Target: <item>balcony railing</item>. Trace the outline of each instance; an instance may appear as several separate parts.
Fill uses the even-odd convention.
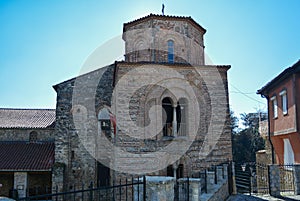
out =
[[[187,136],[187,124],[185,123],[177,123],[177,132],[176,136]],[[165,123],[163,129],[163,136],[165,136],[174,137],[173,130],[173,124],[171,123]]]

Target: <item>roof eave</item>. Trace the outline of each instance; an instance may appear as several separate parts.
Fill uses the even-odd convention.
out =
[[[297,61],[297,62],[290,67],[289,67],[284,70],[278,75],[264,86],[256,92],[256,93],[261,95],[265,97],[267,97],[270,90],[272,89],[279,83],[291,76],[291,75],[300,71],[300,60]]]
[[[133,26],[142,22],[148,19],[155,18],[167,18],[181,20],[185,19],[185,20],[189,21],[196,27],[203,32],[203,36],[206,32],[206,29],[204,28],[194,20],[193,19],[191,16],[187,17],[181,16],[161,15],[158,15],[150,13],[150,14],[141,18],[128,22],[123,24],[123,32],[126,32],[129,27]]]

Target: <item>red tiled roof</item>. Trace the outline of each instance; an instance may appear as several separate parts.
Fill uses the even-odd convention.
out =
[[[0,142],[0,171],[47,171],[51,170],[51,168],[54,162],[54,142],[39,142],[35,143],[23,142]]]
[[[53,109],[14,109],[0,108],[0,128],[49,128],[54,127],[55,119],[55,110]]]

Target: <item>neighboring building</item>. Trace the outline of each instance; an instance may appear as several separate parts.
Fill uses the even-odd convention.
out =
[[[268,120],[262,120],[264,121],[259,121],[259,132],[260,136],[264,139],[265,145],[264,150],[259,150],[256,154],[256,163],[261,164],[263,164],[267,165],[272,164],[272,146],[270,142],[270,139],[268,133]]]
[[[53,86],[57,93],[55,144],[55,165],[53,177],[53,186],[56,185],[60,188],[66,188],[72,185],[79,185],[83,182],[87,186],[92,180],[99,186],[112,182],[113,179],[128,176],[112,170],[96,160],[90,153],[103,149],[110,152],[105,146],[91,143],[89,147],[84,147],[79,135],[86,135],[91,142],[96,142],[99,135],[105,135],[110,143],[114,144],[128,152],[128,156],[119,156],[102,158],[108,164],[115,164],[126,167],[127,163],[132,163],[134,159],[130,153],[139,154],[156,153],[173,141],[184,142],[191,134],[196,136],[195,140],[179,160],[165,168],[151,173],[150,175],[185,177],[211,166],[232,160],[227,78],[228,65],[218,66],[211,66],[205,65],[204,56],[204,42],[203,37],[206,30],[189,17],[177,17],[151,14],[147,16],[125,24],[123,28],[123,38],[125,42],[125,61],[121,61],[66,81]],[[163,124],[163,129],[153,136],[146,139],[141,139],[130,137],[130,131],[123,131],[118,129],[111,120],[110,113],[114,113],[118,124],[127,114],[121,110],[117,112],[110,108],[113,98],[113,90],[120,81],[135,69],[140,68],[146,68],[150,65],[154,65],[157,70],[163,72],[171,69],[176,72],[191,85],[196,97],[195,101],[189,102],[183,94],[179,99],[167,89],[159,86],[145,86],[141,85],[134,95],[127,97],[131,87],[137,87],[138,80],[143,80],[147,77],[156,76],[156,74],[132,74],[124,84],[115,92],[118,98],[113,101],[121,102],[130,99],[130,120],[143,127],[150,123],[148,113],[152,105],[160,105],[167,112],[152,118],[158,121],[156,125]],[[190,116],[193,111],[192,102],[198,102],[200,110],[199,116],[199,129],[194,133],[189,133],[188,124],[192,125],[195,118]],[[221,135],[211,141],[215,141],[216,145],[207,145],[206,136],[219,131]],[[85,119],[86,123],[79,128],[75,126],[76,119],[73,114],[80,114],[79,119]],[[206,157],[201,158],[201,149],[205,146],[212,149]],[[214,87],[209,91],[209,85],[204,81],[205,76],[214,82]],[[77,103],[72,96],[77,93],[85,99]],[[76,86],[79,82],[84,89],[78,92]],[[170,152],[176,153],[180,147],[173,147]],[[98,80],[97,88],[93,88],[93,80]],[[173,89],[175,93],[183,93],[178,89]],[[157,163],[167,163],[157,158]],[[137,164],[135,168],[146,168]],[[216,121],[210,122],[211,118],[217,118]],[[126,163],[119,162],[125,157]],[[134,134],[144,136],[143,132]],[[174,80],[169,86],[175,85]],[[90,96],[94,89],[94,96]],[[216,115],[217,111],[223,114]],[[212,112],[212,106],[216,109]],[[215,68],[217,74],[213,73]]]
[[[299,118],[300,112],[300,96],[299,98],[300,90],[300,60],[292,66],[286,69],[276,77],[259,90],[257,93],[266,98],[268,102],[269,130],[269,135],[271,139],[276,156],[276,162],[279,164],[289,164],[300,163],[300,122]]]
[[[17,189],[20,197],[26,196],[26,191],[29,195],[33,195],[36,193],[45,193],[46,189],[50,192],[52,184],[52,174],[51,169],[54,162],[54,138],[55,116],[55,110],[45,109],[0,109],[0,182],[2,186],[0,189],[0,195],[9,196],[11,189]]]

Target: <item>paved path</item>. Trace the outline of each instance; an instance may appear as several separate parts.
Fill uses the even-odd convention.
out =
[[[269,195],[249,195],[243,194],[239,194],[237,195],[233,195],[228,198],[227,201],[299,201],[300,199],[300,195],[288,195],[278,198],[273,197]]]

